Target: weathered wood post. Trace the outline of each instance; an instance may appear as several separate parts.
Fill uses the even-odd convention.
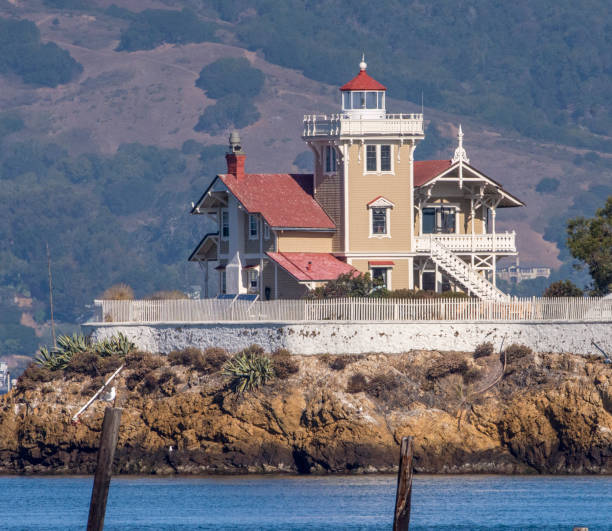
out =
[[[393,531],[408,531],[409,526],[411,503],[412,478],[413,472],[412,464],[413,452],[413,436],[402,437],[400,452],[400,456],[396,497]]]
[[[102,531],[104,524],[105,514],[107,499],[112,473],[112,466],[117,442],[122,410],[122,408],[106,407],[104,416],[96,469],[90,505],[89,515],[87,527],[87,531]]]

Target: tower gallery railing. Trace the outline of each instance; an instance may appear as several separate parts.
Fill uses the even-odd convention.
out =
[[[386,114],[382,117],[369,117],[360,119],[346,114],[304,115],[304,137],[317,136],[378,134],[396,134],[423,135],[423,115],[416,113],[410,114]]]
[[[279,322],[346,321],[353,322],[376,321],[498,321],[502,322],[545,321],[612,322],[612,298],[517,298],[504,301],[492,301],[473,299],[400,299],[344,298],[340,299],[312,300],[235,301],[212,299],[190,300],[139,300],[135,301],[101,300],[95,301],[96,314],[88,324],[117,323],[169,323],[173,324],[223,322]]]

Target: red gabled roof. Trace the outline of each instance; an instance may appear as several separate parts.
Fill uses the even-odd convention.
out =
[[[362,90],[370,90],[385,91],[387,88],[367,74],[366,70],[360,70],[357,76],[347,83],[340,88],[341,91]]]
[[[414,161],[414,186],[418,187],[426,183],[451,167],[452,164],[450,160],[429,160],[425,161]]]
[[[260,213],[271,227],[326,229],[335,229],[335,224],[313,198],[313,176],[304,174],[245,174],[238,179],[232,174],[223,174],[218,176],[231,192],[245,208],[250,213]]]
[[[338,259],[331,254],[327,253],[276,252],[267,252],[266,254],[274,261],[299,281],[327,281],[336,279],[339,275],[357,271],[352,266]]]

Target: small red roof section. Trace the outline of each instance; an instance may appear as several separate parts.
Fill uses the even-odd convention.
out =
[[[429,160],[427,161],[414,161],[414,186],[421,186],[445,171],[452,166],[451,160]]]
[[[245,174],[238,178],[230,174],[223,174],[218,176],[231,192],[246,209],[250,213],[260,213],[271,227],[326,229],[335,229],[335,225],[322,208],[313,198],[313,176],[309,174]]]
[[[357,76],[347,83],[340,88],[341,91],[366,90],[386,91],[386,87],[377,81],[367,74],[366,70],[360,70]]]
[[[266,252],[267,255],[280,266],[299,281],[328,281],[337,279],[342,274],[356,272],[356,269],[332,255],[328,253],[275,252]]]

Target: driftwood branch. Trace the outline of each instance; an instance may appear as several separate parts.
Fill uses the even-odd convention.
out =
[[[472,405],[473,399],[478,395],[483,394],[499,384],[503,378],[505,374],[507,363],[506,353],[503,347],[506,337],[505,335],[501,342],[499,356],[503,356],[503,362],[501,371],[491,384],[488,385],[481,389],[472,392],[465,397],[460,404],[457,416],[458,422],[458,429],[461,430],[461,423],[462,419],[469,409],[473,410]]]

